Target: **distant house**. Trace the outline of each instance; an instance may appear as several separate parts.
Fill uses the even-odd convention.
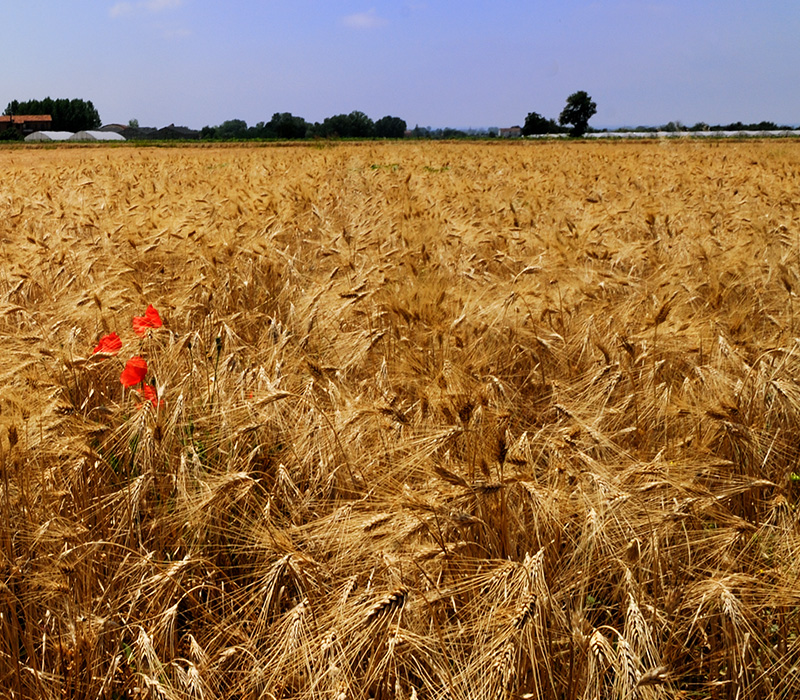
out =
[[[103,125],[97,130],[105,132],[107,131],[114,132],[121,134],[128,128],[126,125],[113,123],[111,124]]]
[[[200,139],[200,131],[193,130],[186,127],[171,125],[158,129],[151,127],[126,127],[120,133],[128,140],[173,140],[196,139]]]
[[[157,130],[155,127],[133,127],[127,126],[120,133],[128,140],[140,140],[151,139]]]
[[[157,130],[150,138],[157,139],[173,140],[184,139],[200,139],[200,131],[181,126],[176,126],[173,124],[170,125]]]
[[[506,128],[500,128],[498,134],[499,138],[520,138],[522,135],[522,129],[519,125]]]
[[[50,130],[52,127],[52,117],[49,115],[0,115],[0,132],[10,129],[16,129],[23,137],[35,132]]]

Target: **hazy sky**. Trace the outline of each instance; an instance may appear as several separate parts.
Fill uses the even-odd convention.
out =
[[[198,128],[238,117],[251,125],[287,110],[312,122],[358,109],[374,119],[387,115],[400,116],[411,126],[508,126],[522,123],[531,110],[556,119],[570,93],[585,89],[599,105],[592,126],[657,125],[672,121],[721,123],[764,120],[800,124],[800,1],[792,0],[328,0],[31,0],[4,3],[0,28],[0,112],[11,99],[74,97],[92,100],[105,124],[137,118],[143,126],[183,125]]]

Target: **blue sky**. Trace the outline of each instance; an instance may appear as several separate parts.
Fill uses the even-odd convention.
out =
[[[137,118],[142,125],[162,126],[171,123],[198,128],[235,118],[254,124],[284,110],[313,121],[359,109],[374,119],[387,115],[400,116],[411,126],[508,126],[521,123],[531,110],[556,119],[570,93],[585,89],[599,105],[592,126],[657,125],[670,121],[719,123],[767,120],[800,124],[800,2],[796,0],[559,0],[525,2],[514,0],[55,0],[28,0],[3,6],[0,39],[4,60],[0,75],[0,111],[13,99],[76,97],[93,100],[105,124]]]

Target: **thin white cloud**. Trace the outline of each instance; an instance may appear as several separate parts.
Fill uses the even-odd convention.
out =
[[[110,8],[109,13],[110,17],[118,17],[142,12],[150,14],[159,13],[170,9],[177,8],[184,4],[184,0],[139,0],[135,2],[122,1],[115,4]]]
[[[342,19],[342,23],[349,28],[361,30],[372,29],[387,25],[387,20],[379,16],[373,8],[366,12],[357,13],[346,16]]]
[[[158,12],[169,9],[178,7],[183,4],[184,0],[145,0],[139,4],[142,4],[149,12]]]
[[[163,38],[168,39],[182,39],[190,36],[194,33],[190,29],[184,28],[168,28],[161,31]]]
[[[109,11],[110,17],[116,17],[125,15],[130,14],[133,10],[133,5],[129,2],[117,2]]]

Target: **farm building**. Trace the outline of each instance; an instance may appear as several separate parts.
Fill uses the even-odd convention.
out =
[[[154,139],[174,140],[193,139],[200,139],[200,132],[186,127],[171,124],[158,130],[150,137]]]
[[[72,132],[62,131],[47,131],[43,130],[41,131],[36,131],[25,137],[25,141],[31,142],[36,141],[65,141],[74,135]]]
[[[122,141],[126,140],[125,137],[118,133],[111,131],[88,130],[84,130],[71,135],[68,140],[73,141]]]
[[[128,140],[187,140],[200,138],[200,131],[181,126],[176,126],[173,124],[159,129],[153,127],[125,127],[121,133]]]
[[[24,136],[40,131],[49,129],[52,125],[52,117],[49,115],[0,115],[0,131],[4,131],[7,129],[15,129]]]
[[[518,138],[522,136],[522,131],[521,127],[517,125],[518,126],[514,126],[506,128],[500,128],[498,133],[499,137],[504,138]]]
[[[157,130],[155,127],[127,127],[120,133],[128,140],[142,140],[151,139]]]

